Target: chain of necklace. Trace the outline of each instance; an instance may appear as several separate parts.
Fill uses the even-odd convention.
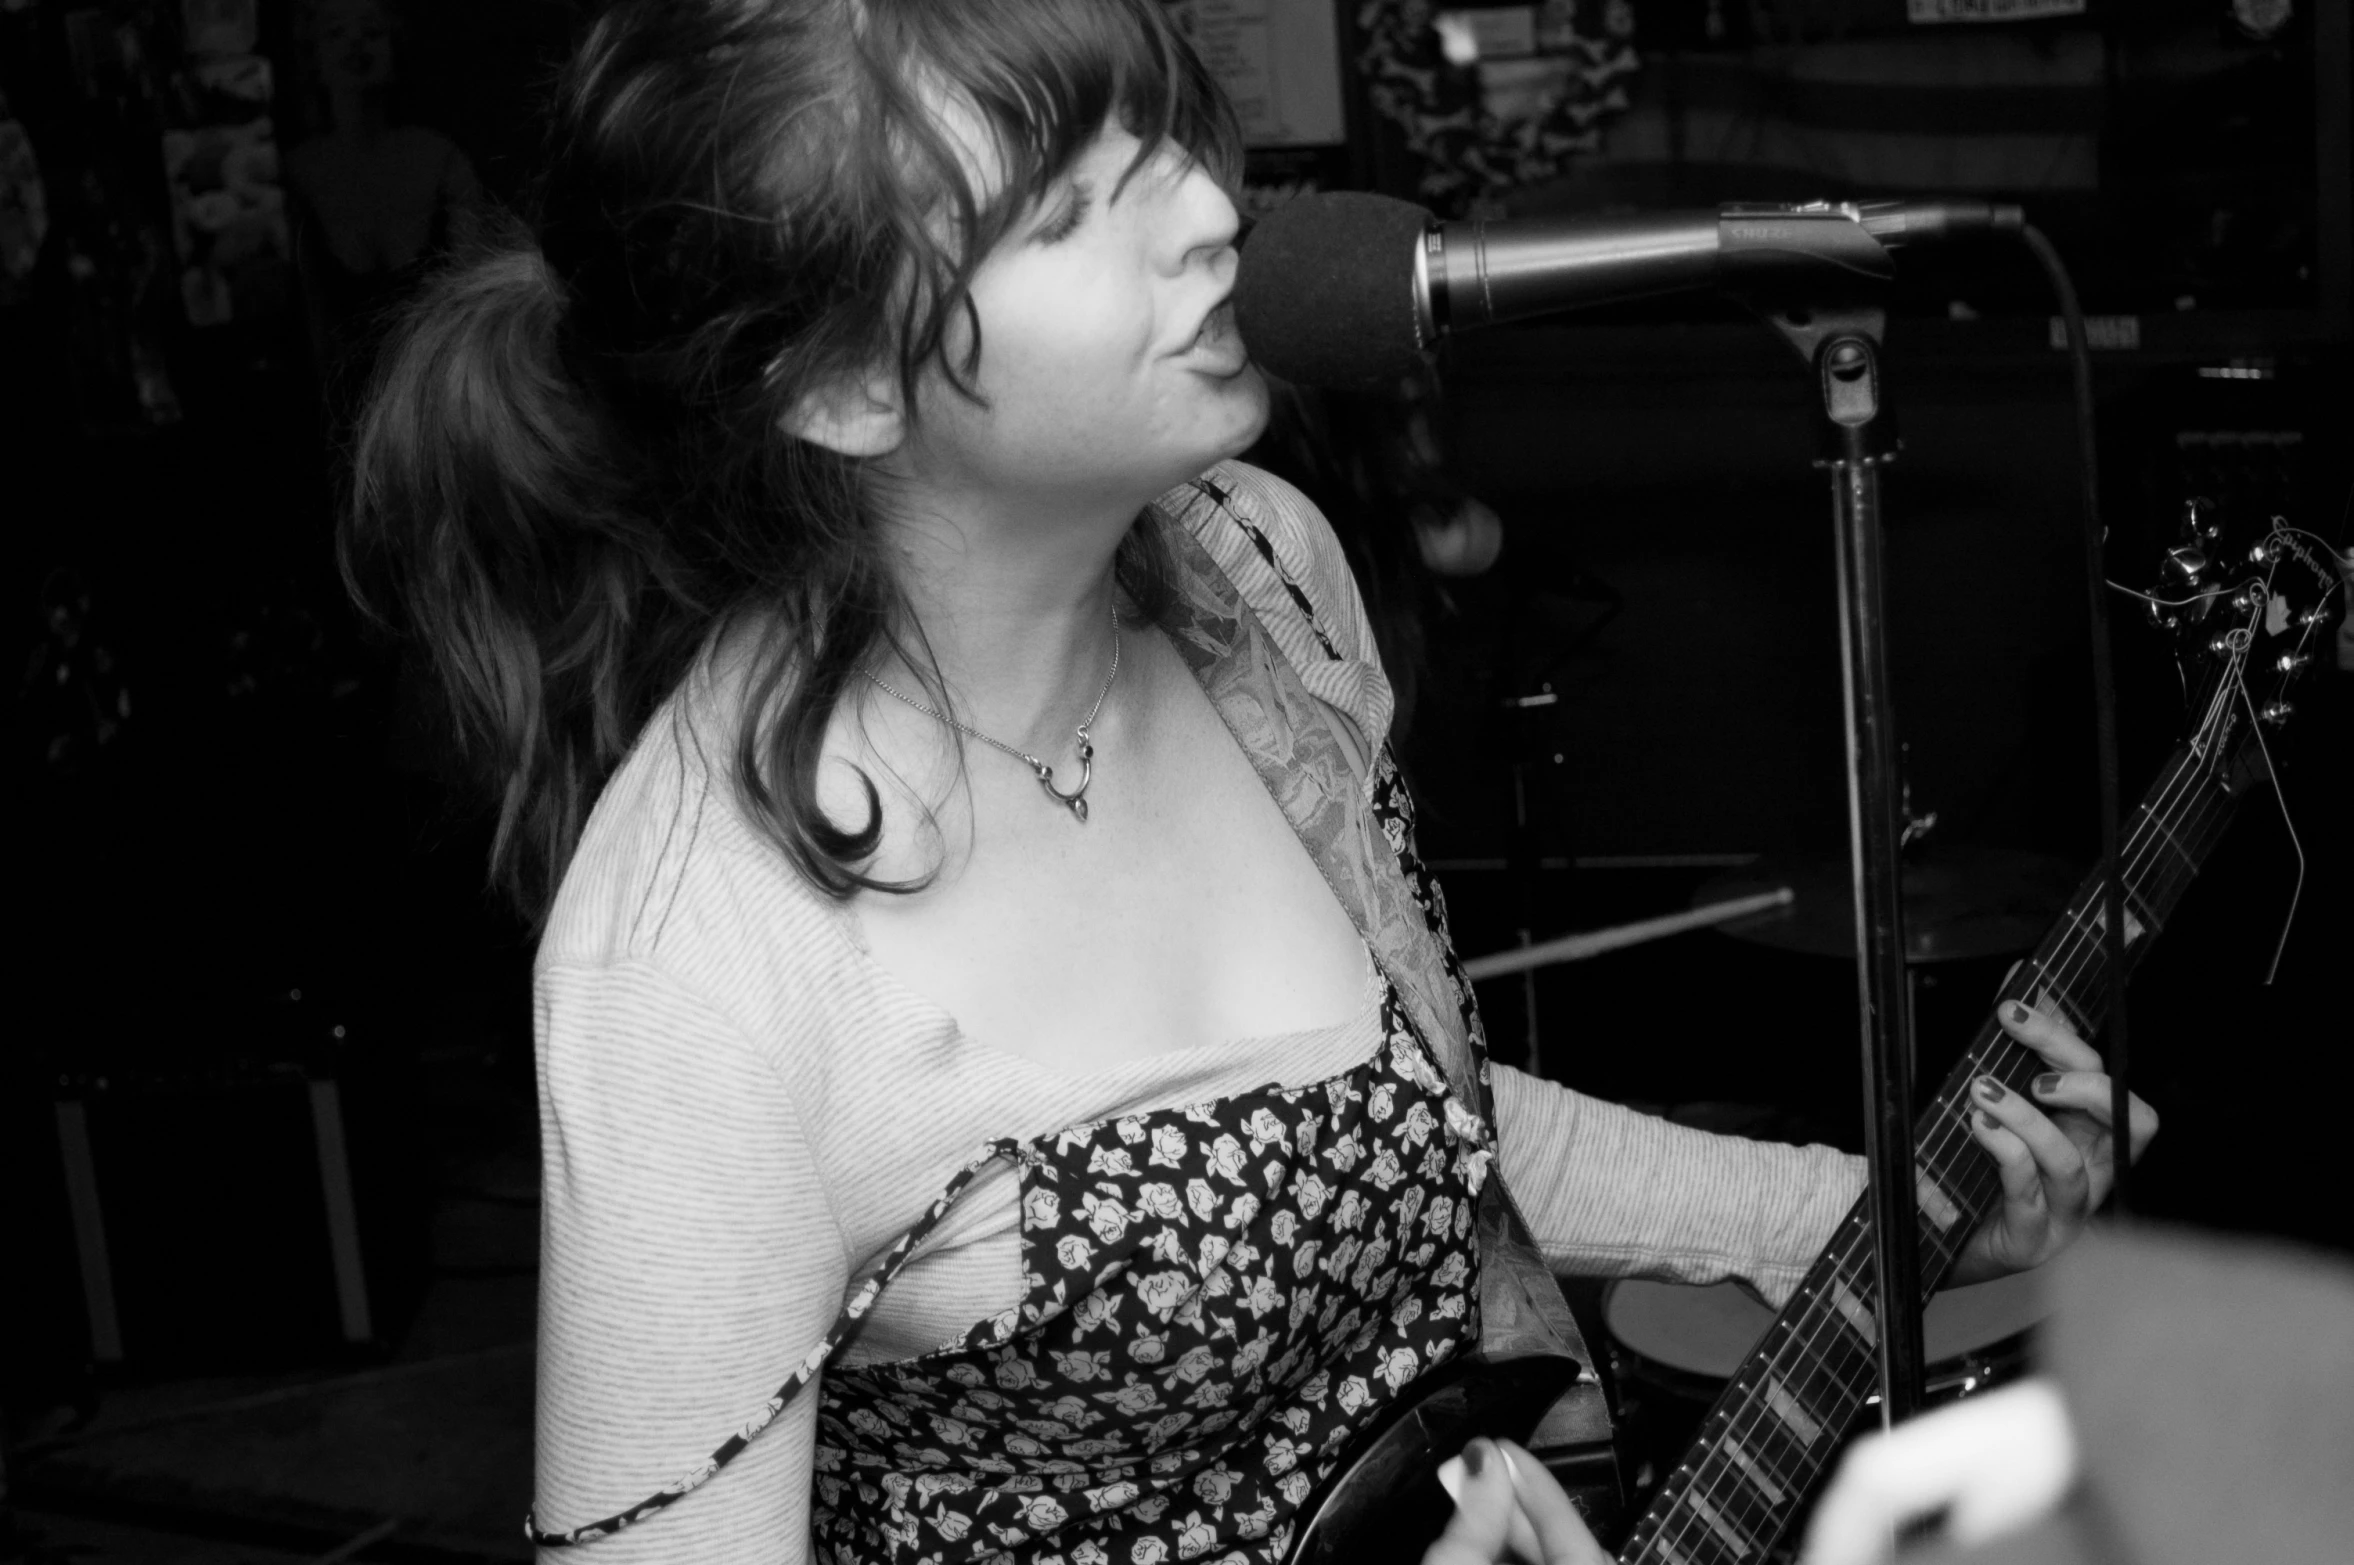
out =
[[[1116,677],[1120,658],[1120,630],[1116,603],[1112,606],[1113,654],[1110,669],[1089,713],[1076,729],[1081,776],[1076,788],[1067,793],[1055,787],[1053,768],[1040,759],[992,737],[917,698],[906,693],[866,669],[859,670],[865,678],[887,694],[970,737],[1018,759],[1030,767],[1046,795],[1069,810],[1080,823],[1087,822],[1089,811],[1085,796],[1091,783],[1093,750],[1090,732]]]

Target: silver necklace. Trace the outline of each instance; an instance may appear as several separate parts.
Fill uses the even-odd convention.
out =
[[[1087,822],[1089,811],[1085,796],[1091,783],[1093,749],[1090,732],[1117,675],[1120,656],[1119,622],[1116,603],[1112,606],[1113,655],[1109,671],[1088,715],[1076,728],[1081,777],[1076,788],[1067,793],[1055,787],[1053,768],[1040,759],[985,734],[921,700],[903,692],[870,671],[860,669],[865,678],[887,694],[970,737],[1018,759],[1030,767],[1047,796],[1067,808],[1080,823]]]

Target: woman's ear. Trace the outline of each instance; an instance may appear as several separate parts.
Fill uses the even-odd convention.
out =
[[[838,377],[805,392],[779,421],[786,433],[848,457],[867,458],[885,455],[899,446],[905,434],[905,422],[897,377],[887,369]]]

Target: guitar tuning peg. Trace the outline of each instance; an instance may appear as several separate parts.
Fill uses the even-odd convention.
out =
[[[2267,725],[2277,727],[2285,723],[2295,710],[2292,704],[2283,700],[2276,700],[2266,704],[2258,713],[2260,720]]]
[[[2282,654],[2277,660],[2275,665],[2278,671],[2284,674],[2294,674],[2299,672],[2311,662],[2310,654],[2292,652]]]
[[[2169,549],[2166,560],[2166,568],[2186,584],[2196,584],[2210,563],[2204,551],[2194,546],[2184,545]]]

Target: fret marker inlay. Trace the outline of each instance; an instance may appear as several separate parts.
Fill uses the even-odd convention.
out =
[[[1868,1347],[1877,1347],[1876,1320],[1871,1310],[1866,1307],[1842,1281],[1836,1280],[1830,1286],[1830,1295],[1833,1305]]]
[[[1713,1507],[1704,1499],[1695,1494],[1688,1496],[1688,1504],[1700,1518],[1733,1552],[1735,1558],[1748,1559],[1754,1552],[1752,1541],[1737,1530]]]
[[[1769,1378],[1764,1385],[1767,1404],[1797,1436],[1802,1444],[1812,1445],[1822,1432],[1822,1426],[1778,1379]]]
[[[2148,932],[2145,926],[2128,904],[2125,916],[2126,944],[2129,948]],[[2089,933],[2098,938],[2105,938],[2107,928],[2106,903],[2097,903],[2090,910]],[[2077,922],[2080,928],[2085,926],[2086,920],[2078,917]],[[2130,884],[2126,889],[2130,897],[2131,891]]]
[[[1920,1211],[1930,1219],[1941,1233],[1951,1229],[1961,1216],[1960,1210],[1924,1169],[1920,1174],[1917,1190]]]
[[[1728,1437],[1725,1444],[1727,1455],[1769,1504],[1780,1505],[1786,1493],[1764,1470],[1737,1439]]]

